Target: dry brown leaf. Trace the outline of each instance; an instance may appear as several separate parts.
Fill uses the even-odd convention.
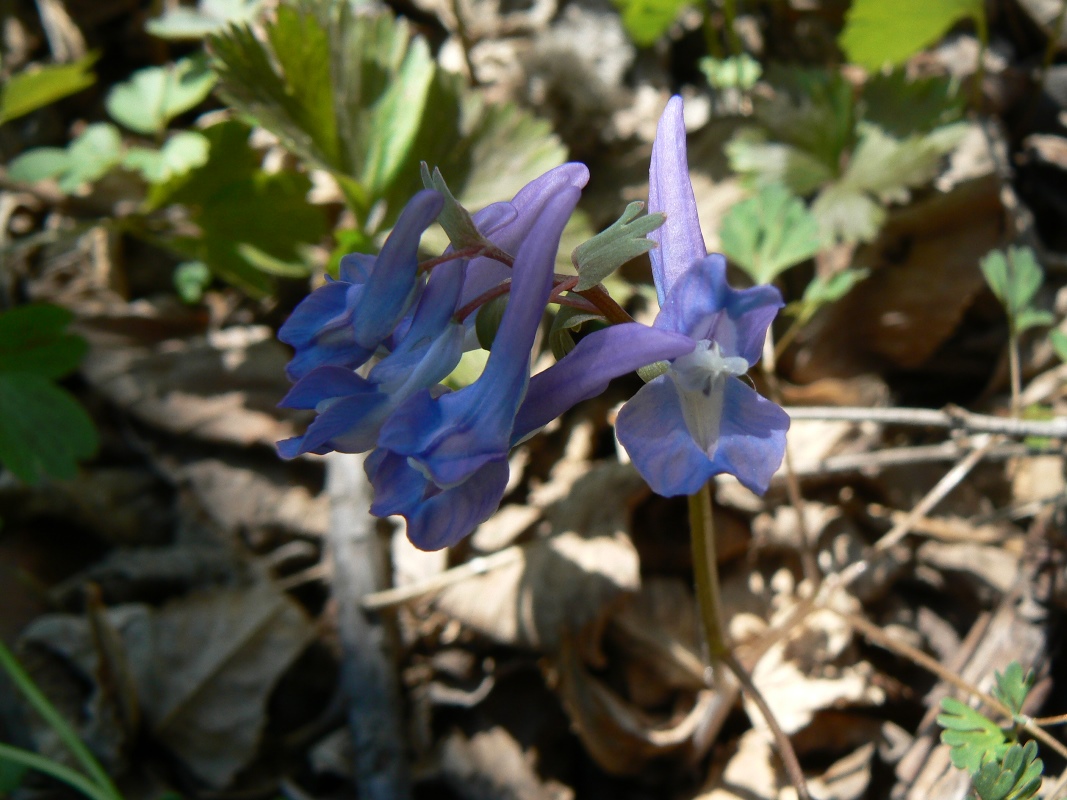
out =
[[[278,411],[275,406],[288,390],[284,368],[291,355],[266,326],[233,327],[210,335],[147,344],[118,340],[86,330],[91,346],[81,368],[88,382],[111,401],[144,422],[171,433],[241,445],[260,444],[272,446],[275,441],[295,435],[297,430],[291,416]]]
[[[534,754],[523,751],[521,746],[504,728],[497,726],[468,737],[458,732],[451,733],[443,742],[440,755],[440,770],[445,780],[458,797],[468,800],[573,800],[574,791],[554,781],[543,781],[534,769]]]
[[[265,583],[246,588],[213,590],[189,595],[156,610],[140,604],[114,607],[105,614],[109,623],[120,635],[145,726],[155,738],[209,786],[223,788],[255,757],[266,717],[266,704],[275,683],[310,641],[314,633],[303,612],[290,600]],[[95,674],[99,657],[87,622],[78,616],[54,615],[41,618],[26,631],[23,640],[66,656],[88,677]]]
[[[497,642],[551,653],[559,647],[561,634],[567,630],[576,631],[601,620],[606,607],[624,593],[636,591],[639,585],[639,566],[636,552],[625,533],[584,538],[570,531],[520,547],[520,556],[516,561],[442,590],[435,601],[436,607]]]

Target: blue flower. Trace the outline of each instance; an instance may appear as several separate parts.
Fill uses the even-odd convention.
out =
[[[653,491],[666,496],[693,494],[715,474],[731,473],[753,492],[764,493],[783,458],[789,417],[781,408],[764,398],[739,379],[759,360],[767,328],[783,304],[778,290],[768,285],[736,291],[727,284],[725,258],[706,254],[688,171],[681,98],[675,96],[668,104],[658,129],[652,155],[649,212],[665,211],[667,223],[651,235],[660,245],[650,253],[661,308],[652,328],[689,338],[691,350],[670,360],[666,372],[645,385],[621,410],[616,425],[618,438]],[[643,330],[629,334],[635,340],[649,335]]]
[[[552,286],[553,267],[562,231],[579,198],[579,188],[565,185],[546,200],[515,255],[510,296],[484,370],[475,382],[457,391],[436,397],[427,389],[414,393],[389,416],[378,439],[379,449],[368,458],[365,467],[376,491],[371,513],[381,516],[399,513],[408,519],[408,538],[421,549],[439,549],[456,543],[492,514],[501,500],[508,477],[507,457],[512,444],[515,419],[527,389],[532,345]]]
[[[425,190],[415,195],[402,212],[379,256],[353,255],[342,260],[341,278],[318,288],[300,303],[279,331],[278,339],[294,347],[296,352],[286,370],[291,380],[299,380],[316,368],[328,365],[353,369],[365,363],[394,331],[414,302],[420,284],[418,274],[418,248],[421,235],[437,217],[443,205],[443,199],[437,191]]]

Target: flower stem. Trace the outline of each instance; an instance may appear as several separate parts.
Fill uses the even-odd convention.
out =
[[[66,784],[92,800],[114,800],[117,796],[75,770],[48,758],[24,749],[0,743],[0,761],[5,761],[39,771]]]
[[[714,535],[710,483],[705,485],[696,493],[689,496],[689,509],[693,563],[697,595],[709,651],[713,664],[725,666],[737,679],[746,695],[756,704],[773,736],[784,766],[800,800],[810,800],[802,770],[792,745],[775,718],[772,711],[746,671],[727,643],[721,619],[721,605]]]
[[[4,643],[0,640],[0,665],[32,707],[55,732],[85,770],[96,790],[96,794],[85,792],[98,800],[121,800],[121,794],[107,773],[85,745],[71,726],[39,689]],[[5,746],[4,757],[10,760],[19,760],[5,754],[8,749],[18,749]],[[63,767],[48,760],[43,760],[55,767]],[[18,763],[26,763],[23,756]],[[38,770],[42,767],[28,764]]]

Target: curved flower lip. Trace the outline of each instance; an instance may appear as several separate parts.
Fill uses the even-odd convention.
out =
[[[515,419],[529,380],[530,353],[551,288],[554,261],[562,231],[580,196],[578,188],[567,186],[548,199],[518,251],[513,269],[512,302],[508,303],[482,375],[471,385],[434,400],[426,389],[415,394],[399,407],[382,429],[379,447],[416,460],[438,487],[453,488],[493,461],[506,461]]]
[[[664,225],[650,233],[648,237],[659,245],[649,252],[655,284],[661,306],[676,281],[688,270],[691,263],[708,255],[701,231],[695,197],[689,177],[682,97],[675,95],[669,101],[660,120],[652,151],[648,213],[663,212],[667,215]]]

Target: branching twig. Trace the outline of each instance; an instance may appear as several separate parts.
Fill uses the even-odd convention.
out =
[[[1067,417],[1059,417],[1049,420],[1024,420],[973,413],[951,405],[943,410],[913,408],[885,408],[796,406],[785,408],[793,420],[812,420],[866,422],[895,425],[926,427],[960,431],[968,433],[992,433],[1019,437],[1067,438]]]

